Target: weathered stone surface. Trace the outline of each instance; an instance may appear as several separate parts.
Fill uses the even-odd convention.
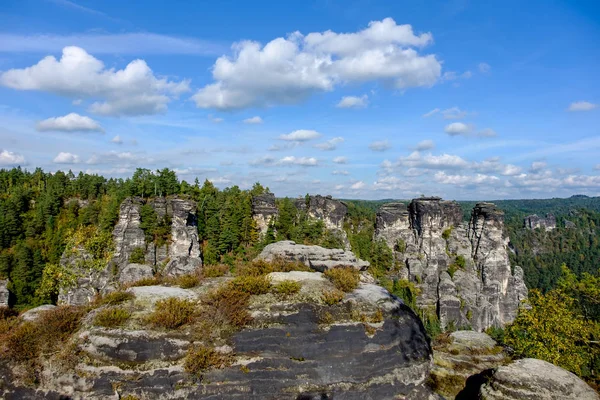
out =
[[[116,264],[123,267],[129,264],[129,258],[134,249],[140,248],[145,250],[146,246],[144,232],[140,227],[140,208],[142,204],[142,199],[137,197],[127,198],[121,203],[119,213],[119,218],[113,232],[113,239],[115,250],[113,260]]]
[[[56,307],[57,306],[48,304],[46,305],[42,305],[24,312],[21,316],[22,319],[26,321],[33,321],[39,318],[40,314],[46,311],[50,311],[56,308]]]
[[[471,331],[457,331],[452,333],[440,343],[434,343],[434,365],[431,371],[431,377],[435,388],[448,400],[453,399],[464,387],[468,377],[484,370],[497,367],[503,364],[507,358],[503,351],[491,337],[484,333]],[[476,396],[468,399],[476,399]]]
[[[261,238],[266,234],[270,223],[276,219],[278,215],[278,211],[275,199],[275,195],[271,193],[266,193],[252,197],[252,214]]]
[[[539,228],[546,231],[556,229],[556,217],[552,214],[546,214],[545,218],[540,217],[536,214],[532,214],[524,218],[524,226],[526,229],[533,230]]]
[[[357,258],[351,251],[347,251],[340,249],[327,249],[319,246],[301,245],[291,241],[280,241],[266,246],[257,258],[269,261],[279,258],[291,261],[299,261],[316,270],[321,272],[331,268],[345,266],[349,266],[360,270],[364,270],[369,266],[369,262]]]
[[[8,283],[8,280],[0,280],[0,307],[3,306],[7,307],[9,304],[9,291],[7,287]]]
[[[459,204],[451,201],[444,201],[436,197],[414,199],[408,206],[402,203],[390,203],[382,206],[378,212],[376,221],[375,240],[383,239],[394,251],[396,262],[407,267],[399,272],[397,278],[410,280],[419,286],[421,293],[416,301],[420,307],[436,311],[443,326],[470,326],[477,331],[494,325],[501,326],[513,320],[521,300],[526,299],[527,293],[520,267],[515,267],[512,273],[508,255],[508,238],[504,235],[503,213],[490,203],[478,203],[473,210],[469,224],[463,222],[463,213]],[[464,267],[458,265],[458,261],[464,262]]]
[[[561,399],[594,400],[600,399],[597,393],[583,381],[574,374],[552,364],[541,360],[528,358],[516,361],[508,365],[499,367],[494,370],[482,373],[487,379],[480,379],[481,375],[470,378],[465,389],[457,398],[479,398],[485,400],[557,400]],[[469,395],[475,395],[479,397],[465,397]]]
[[[137,264],[133,263],[128,265],[122,269],[119,275],[119,283],[124,284],[135,282],[144,279],[152,278],[154,276],[154,272],[152,267],[148,265],[142,264]]]
[[[332,196],[311,195],[307,198],[301,197],[295,200],[295,204],[298,209],[306,212],[310,218],[323,221],[325,228],[338,236],[343,241],[345,249],[350,250],[350,244],[344,229],[344,219],[347,214],[348,209],[345,203],[338,200],[333,199]]]
[[[160,300],[173,297],[178,298],[185,298],[192,299],[196,297],[196,295],[193,291],[176,287],[154,286],[141,286],[137,287],[131,287],[126,291],[135,294],[136,301],[154,303]]]

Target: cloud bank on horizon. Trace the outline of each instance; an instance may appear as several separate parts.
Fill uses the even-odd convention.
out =
[[[423,194],[462,199],[537,198],[577,194],[600,195],[600,82],[596,77],[600,23],[585,9],[570,5],[550,5],[544,21],[530,21],[526,6],[510,13],[475,4],[454,5],[432,0],[418,8],[375,1],[377,7],[364,8],[359,1],[298,6],[292,16],[283,5],[255,5],[258,20],[244,21],[244,12],[216,4],[207,9],[191,4],[183,10],[168,10],[150,0],[144,12],[161,17],[159,23],[142,17],[133,5],[122,6],[119,2],[90,0],[84,7],[76,1],[45,2],[37,7],[16,6],[0,18],[6,20],[0,34],[0,166],[72,170],[118,177],[130,176],[136,168],[173,168],[182,180],[207,179],[222,187],[236,185],[248,189],[257,180],[282,197],[318,192],[344,198],[408,198]],[[550,34],[564,45],[561,61],[552,56]],[[219,21],[227,18],[238,21],[232,29]],[[267,22],[268,15],[278,15],[276,24]],[[537,24],[536,32],[529,32],[528,24]],[[64,24],[65,16],[77,21]],[[45,25],[36,23],[43,16]]]

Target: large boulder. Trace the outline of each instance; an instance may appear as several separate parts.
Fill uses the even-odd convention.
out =
[[[458,395],[456,399],[463,399],[478,398],[484,400],[569,400],[599,400],[600,396],[583,381],[574,374],[547,362],[537,359],[527,358],[497,368],[469,378],[466,388]]]
[[[360,270],[364,270],[369,266],[369,262],[359,259],[350,251],[339,249],[327,249],[320,246],[296,244],[294,241],[280,241],[266,246],[257,258],[268,261],[272,261],[276,259],[281,259],[301,262],[315,270],[322,272],[331,268],[347,266]]]

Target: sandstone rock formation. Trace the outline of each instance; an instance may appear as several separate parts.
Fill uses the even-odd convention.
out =
[[[327,249],[320,246],[296,244],[294,241],[280,241],[266,246],[257,258],[269,261],[279,258],[289,261],[299,261],[317,271],[324,271],[330,268],[345,266],[349,266],[360,270],[364,270],[369,266],[369,262],[357,258],[351,251],[347,251],[340,249]]]
[[[276,219],[278,215],[278,211],[275,200],[274,194],[270,193],[265,193],[261,195],[253,196],[252,201],[252,214],[261,238],[263,238],[267,232],[270,223]]]
[[[73,343],[81,357],[77,357],[78,366],[69,372],[56,368],[53,359],[46,360],[51,370],[45,370],[39,388],[35,391],[18,384],[8,371],[0,367],[0,397],[10,399],[21,398],[42,399],[67,398],[96,400],[126,398],[201,399],[382,399],[433,400],[440,399],[425,384],[431,365],[431,349],[422,324],[414,313],[384,289],[374,284],[362,283],[338,304],[328,305],[321,300],[322,290],[333,290],[333,285],[318,272],[295,272],[269,274],[273,282],[295,280],[303,285],[298,293],[284,299],[272,293],[252,296],[249,307],[253,320],[250,325],[234,333],[217,347],[216,351],[230,359],[228,364],[204,371],[201,381],[183,370],[183,359],[192,342],[201,341],[219,333],[198,331],[196,326],[176,331],[167,331],[140,324],[152,310],[155,302],[140,298],[147,294],[192,298],[200,295],[211,282],[205,281],[201,287],[187,290],[172,288],[144,287],[132,288],[137,297],[119,306],[132,312],[129,321],[119,328],[109,329],[93,326],[96,310],[85,316],[82,328],[74,335]]]
[[[8,280],[0,280],[0,307],[9,305],[9,291],[7,287],[8,283]]]
[[[584,400],[599,400],[600,396],[583,381],[574,374],[545,361],[534,359],[522,359],[505,366],[483,372],[470,378],[464,390],[456,397],[462,399],[478,398],[484,400],[519,400],[523,399],[536,400],[557,400],[561,399]]]
[[[52,310],[56,308],[56,305],[47,304],[46,305],[42,305],[24,312],[21,316],[22,319],[26,321],[33,321],[37,319],[43,312]]]
[[[478,203],[474,208],[468,225],[463,222],[463,213],[459,204],[451,201],[444,201],[436,197],[414,199],[408,206],[402,203],[392,203],[382,206],[377,215],[375,238],[384,240],[394,251],[397,263],[403,266],[397,277],[415,282],[422,292],[416,302],[420,307],[437,312],[443,327],[453,323],[455,327],[468,326],[479,331],[491,326],[501,326],[513,320],[520,301],[526,298],[527,290],[523,280],[523,273],[521,267],[515,267],[512,273],[507,251],[508,240],[503,231],[503,213],[490,203]]]
[[[166,215],[171,224],[170,240],[160,246],[155,243],[147,243],[145,234],[141,227],[140,209],[144,200],[138,197],[126,198],[120,206],[118,221],[113,231],[114,255],[108,266],[104,269],[79,278],[76,286],[61,292],[59,296],[59,303],[74,305],[85,305],[98,294],[114,290],[118,282],[122,284],[149,277],[158,271],[167,276],[176,276],[189,273],[202,266],[201,252],[197,231],[196,202],[175,197],[153,199],[148,203],[154,210],[158,218],[163,219]],[[61,265],[70,265],[75,269],[78,259],[89,257],[83,249],[79,249],[77,257],[70,256],[61,258]],[[143,249],[145,264],[132,264],[128,261],[135,249]]]
[[[310,218],[323,221],[325,228],[338,235],[343,242],[346,249],[350,250],[350,244],[348,240],[347,235],[344,229],[344,220],[348,209],[345,203],[338,200],[333,199],[332,196],[311,195],[306,198],[299,198],[295,200],[296,207],[301,211],[305,211]]]
[[[524,226],[526,229],[533,230],[537,228],[540,228],[546,231],[556,229],[556,217],[552,214],[546,214],[545,218],[540,217],[535,214],[528,216],[524,218]]]

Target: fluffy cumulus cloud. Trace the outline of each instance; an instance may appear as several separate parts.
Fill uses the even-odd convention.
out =
[[[365,108],[368,104],[368,95],[364,95],[360,97],[354,96],[344,96],[335,107],[340,108]]]
[[[75,164],[80,162],[80,159],[78,155],[67,152],[60,152],[53,160],[54,163],[61,164]]]
[[[114,136],[111,140],[111,143],[119,144],[123,144],[123,141],[119,135]]]
[[[98,122],[86,116],[82,116],[76,113],[71,113],[61,117],[55,117],[44,120],[37,123],[36,128],[39,131],[84,132],[105,132]]]
[[[242,121],[245,123],[248,124],[261,124],[263,123],[263,119],[259,116],[253,116],[255,117],[248,118]]]
[[[415,148],[416,151],[424,151],[433,149],[435,146],[435,145],[434,141],[430,140],[424,140],[420,142],[419,142]]]
[[[365,182],[362,181],[358,181],[351,185],[350,188],[353,190],[360,190],[365,188],[366,186]]]
[[[584,101],[580,101],[571,103],[567,110],[569,111],[576,111],[574,112],[581,111],[590,111],[597,108],[598,106],[599,105],[590,102]]]
[[[337,164],[346,164],[348,160],[347,161],[347,157],[343,156],[336,156],[338,157],[334,157],[332,161]]]
[[[343,143],[345,138],[341,137],[335,137],[325,142],[314,145],[314,147],[319,149],[321,150],[328,151],[335,150],[339,144]]]
[[[166,111],[167,105],[171,99],[189,90],[189,81],[175,81],[156,77],[145,61],[140,59],[130,62],[123,70],[107,69],[102,61],[97,59],[78,46],[64,47],[61,58],[57,60],[54,56],[47,56],[34,65],[26,68],[9,70],[0,74],[0,84],[16,90],[34,90],[45,91],[77,100],[82,99],[93,101],[89,108],[91,112],[102,115],[115,116],[154,114]]]
[[[380,21],[372,21],[367,28],[353,33],[317,32],[304,35],[297,31],[284,38],[277,38],[264,45],[253,41],[244,41],[233,45],[233,56],[223,56],[217,59],[212,70],[214,82],[198,90],[193,99],[199,108],[233,109],[298,102],[319,91],[331,91],[338,85],[371,81],[379,81],[394,88],[427,87],[436,83],[441,76],[441,64],[434,54],[421,54],[420,49],[433,41],[431,33],[415,34],[411,25],[397,25],[393,19],[387,18]]]
[[[334,170],[333,172],[332,170],[332,175],[342,175],[346,176],[349,175],[349,172],[345,170]]]
[[[438,171],[440,172],[435,173],[434,178],[436,182],[444,184],[448,184],[462,187],[469,186],[475,186],[489,184],[495,184],[499,181],[498,177],[491,175],[480,174],[470,175],[450,175],[443,171]]]
[[[0,149],[0,166],[12,166],[25,165],[26,163],[24,156],[7,150]]]
[[[447,134],[451,136],[468,135],[473,131],[473,127],[470,125],[460,122],[455,122],[447,125],[444,129],[444,130]]]
[[[287,141],[302,142],[308,141],[314,139],[318,138],[322,135],[318,132],[313,130],[297,130],[287,134],[283,134],[279,136],[279,139]]]
[[[391,148],[391,144],[386,140],[382,140],[384,141],[375,141],[370,144],[369,147],[372,151],[382,152],[387,150]]]

